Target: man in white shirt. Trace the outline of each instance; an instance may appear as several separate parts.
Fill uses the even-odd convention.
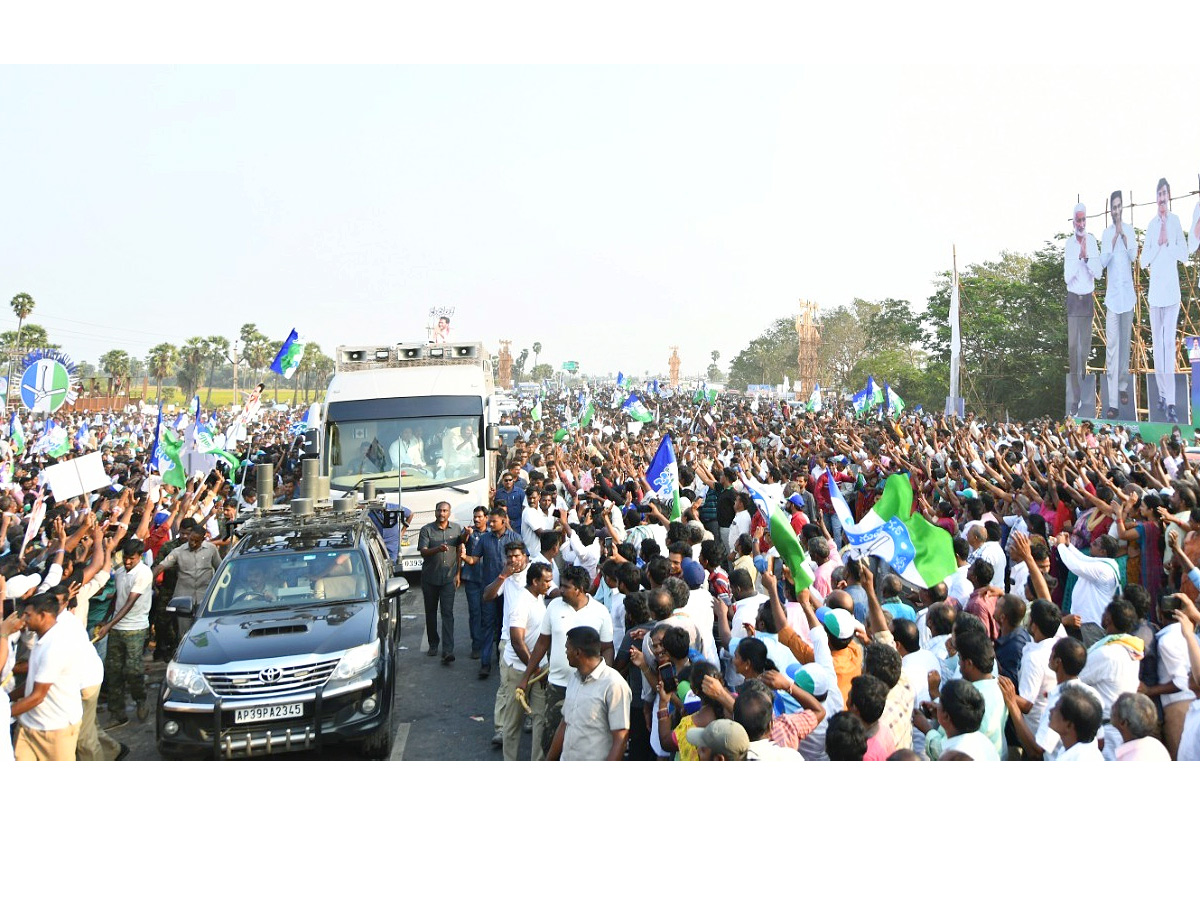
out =
[[[26,627],[35,633],[38,639],[30,656],[24,697],[12,705],[11,714],[19,723],[14,748],[16,761],[74,761],[80,724],[83,713],[77,648],[68,630],[57,623],[59,603],[51,594],[40,594],[22,603],[22,616]]]
[[[1101,725],[1102,713],[1101,705],[1092,693],[1081,689],[1078,685],[1066,684],[1060,690],[1058,699],[1049,712],[1050,726],[1059,737],[1063,748],[1054,761],[1061,762],[1103,762],[1105,758],[1097,746],[1096,740]]]
[[[518,686],[527,692],[530,678],[548,652],[550,661],[547,685],[546,729],[543,734],[544,751],[549,751],[549,742],[556,733],[562,718],[562,707],[572,670],[566,656],[566,633],[574,627],[585,625],[595,628],[600,637],[605,662],[611,663],[613,655],[613,632],[611,616],[606,607],[588,594],[591,582],[584,568],[577,566],[566,566],[561,575],[561,596],[547,603],[537,640],[526,662],[526,670]]]
[[[1103,638],[1105,633],[1102,621],[1105,610],[1110,600],[1116,595],[1120,582],[1119,567],[1115,560],[1118,545],[1116,540],[1108,535],[1102,535],[1092,540],[1090,557],[1070,544],[1070,538],[1065,534],[1058,534],[1056,538],[1059,556],[1064,565],[1078,576],[1072,595],[1071,615],[1079,618],[1083,643],[1088,646]]]
[[[1029,618],[1029,631],[1032,639],[1023,647],[1017,689],[1019,707],[1031,732],[1037,733],[1051,693],[1058,682],[1056,674],[1050,666],[1050,659],[1056,640],[1067,635],[1061,624],[1061,613],[1053,603],[1039,598],[1031,604]]]
[[[525,492],[525,506],[521,518],[521,532],[529,557],[533,558],[541,552],[541,541],[543,534],[552,531],[554,527],[554,519],[542,511],[541,504],[541,488],[531,488]]]
[[[998,541],[990,540],[985,526],[977,525],[972,527],[968,537],[968,542],[974,550],[968,560],[973,563],[977,559],[982,559],[988,562],[992,568],[991,586],[1003,592],[1005,580],[1005,572],[1007,561],[1003,548]]]
[[[572,671],[566,689],[561,721],[557,727],[547,758],[551,760],[576,761],[602,760],[617,761],[623,758],[630,728],[631,690],[622,676],[605,661],[602,649],[604,643],[596,629],[589,626],[576,626],[568,631],[566,638],[566,658]]]
[[[116,593],[113,618],[98,629],[99,639],[109,637],[105,665],[105,679],[108,707],[111,717],[104,727],[111,729],[127,724],[126,705],[126,690],[135,702],[139,721],[145,721],[150,713],[146,700],[143,651],[148,632],[152,593],[153,575],[151,569],[142,559],[143,542],[136,538],[128,538],[123,545],[123,565],[115,573]]]
[[[1113,419],[1118,416],[1120,407],[1128,403],[1131,377],[1129,369],[1133,312],[1135,303],[1135,294],[1131,271],[1136,262],[1138,251],[1137,237],[1132,226],[1122,222],[1123,194],[1119,189],[1110,196],[1110,210],[1113,223],[1104,231],[1100,246],[1100,262],[1106,273],[1105,301],[1106,311],[1106,374],[1108,403],[1105,418]]]
[[[1104,758],[1110,760],[1115,759],[1115,752],[1122,740],[1120,734],[1110,721],[1112,703],[1123,693],[1138,691],[1140,663],[1144,655],[1144,642],[1131,633],[1136,626],[1137,616],[1133,605],[1123,600],[1113,600],[1105,610],[1102,621],[1107,635],[1088,649],[1086,663],[1078,678],[1096,690],[1102,701],[1104,725]]]
[[[1175,406],[1175,382],[1177,327],[1180,310],[1181,296],[1177,263],[1187,262],[1187,247],[1178,217],[1169,212],[1170,186],[1165,178],[1160,178],[1156,188],[1157,210],[1146,226],[1141,257],[1142,266],[1150,271],[1150,282],[1147,298],[1150,311],[1155,377],[1159,393],[1158,411],[1166,410],[1169,422],[1178,422]]]
[[[515,579],[506,580],[503,589],[503,632],[507,638],[501,658],[501,677],[498,723],[501,733],[505,761],[517,761],[524,711],[515,693],[516,688],[525,672],[530,653],[537,641],[545,611],[545,598],[552,585],[550,567],[545,563],[532,563],[525,571],[525,584],[522,588]],[[527,686],[527,699],[533,724],[532,760],[536,761],[544,758],[543,742],[546,719],[546,688],[543,681]]]
[[[1180,623],[1173,620],[1173,613],[1178,607],[1178,600],[1173,596],[1167,595],[1159,601],[1159,621],[1172,622],[1157,633],[1156,646],[1158,684],[1145,690],[1152,696],[1157,694],[1161,700],[1163,715],[1163,741],[1172,758],[1177,757],[1184,724],[1189,707],[1196,697],[1189,687],[1189,677],[1190,668],[1187,642]]]
[[[729,530],[729,541],[727,549],[729,550],[731,560],[739,537],[744,534],[749,534],[752,516],[749,510],[749,506],[752,502],[744,492],[738,491],[734,497],[735,514]]]
[[[1102,272],[1100,253],[1094,237],[1086,232],[1087,218],[1085,205],[1081,203],[1074,208],[1074,232],[1066,241],[1063,248],[1064,277],[1067,287],[1068,349],[1069,372],[1068,387],[1068,414],[1078,416],[1085,401],[1082,395],[1082,382],[1090,349],[1094,306],[1094,281]]]

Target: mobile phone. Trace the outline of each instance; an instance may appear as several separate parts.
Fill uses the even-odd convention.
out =
[[[604,547],[605,551],[611,553],[613,545],[613,540],[611,536],[606,536],[604,539]]]
[[[678,689],[677,675],[673,663],[666,663],[658,667],[658,673],[665,692],[672,695]]]

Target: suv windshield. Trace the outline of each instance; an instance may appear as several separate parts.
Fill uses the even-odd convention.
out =
[[[212,616],[363,599],[371,596],[366,566],[360,552],[353,550],[301,552],[266,555],[251,554],[230,560],[215,583],[203,615]]]
[[[376,482],[378,490],[396,482],[402,468],[404,490],[429,488],[482,478],[484,473],[484,459],[479,432],[480,417],[472,414],[413,418],[330,422],[326,429],[326,455],[329,461],[330,487],[335,490],[350,491],[366,479]]]

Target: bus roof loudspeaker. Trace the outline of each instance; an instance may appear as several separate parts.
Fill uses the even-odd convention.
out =
[[[476,349],[474,345],[461,345],[455,347],[454,352],[455,356],[461,358],[474,358]]]
[[[420,348],[414,347],[403,348],[403,356],[406,360],[420,357]]]

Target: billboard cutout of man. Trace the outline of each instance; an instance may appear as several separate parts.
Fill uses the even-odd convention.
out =
[[[1175,404],[1176,335],[1181,301],[1181,295],[1177,263],[1187,261],[1187,247],[1178,217],[1170,212],[1170,186],[1165,178],[1160,178],[1156,189],[1157,211],[1146,226],[1141,264],[1151,273],[1147,298],[1150,310],[1155,378],[1159,394],[1158,411],[1166,410],[1169,423],[1178,423]]]
[[[1067,287],[1068,351],[1069,372],[1068,385],[1068,415],[1080,415],[1082,405],[1081,386],[1090,350],[1094,305],[1094,282],[1102,270],[1099,250],[1095,238],[1086,232],[1086,206],[1080,203],[1075,206],[1073,219],[1074,233],[1066,240],[1063,250],[1064,277]]]
[[[1131,376],[1129,370],[1131,343],[1131,332],[1135,303],[1135,292],[1132,276],[1132,267],[1137,258],[1138,244],[1133,227],[1123,222],[1123,194],[1118,189],[1110,195],[1110,212],[1113,223],[1104,231],[1100,244],[1100,262],[1107,273],[1105,298],[1106,314],[1106,373],[1108,406],[1105,418],[1114,419],[1118,414],[1118,396],[1120,407],[1124,407],[1130,399]]]

